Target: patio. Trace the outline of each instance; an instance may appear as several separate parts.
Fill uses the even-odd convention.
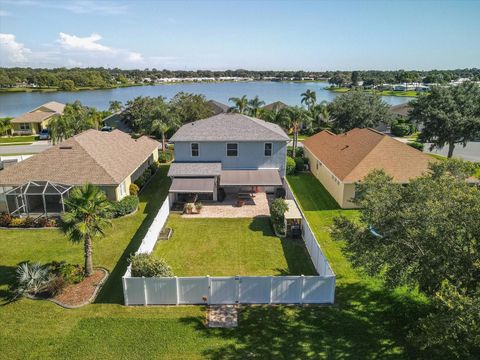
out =
[[[255,196],[245,200],[245,204],[241,207],[237,206],[237,193],[227,193],[226,197],[223,202],[204,202],[200,213],[187,214],[183,214],[182,217],[187,218],[252,218],[260,216],[270,216],[269,207],[269,196],[263,192],[255,193]]]

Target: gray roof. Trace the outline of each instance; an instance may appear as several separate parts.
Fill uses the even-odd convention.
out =
[[[214,116],[215,115],[222,113],[224,113],[228,111],[230,107],[227,105],[217,101],[213,100],[209,100]]]
[[[200,141],[289,141],[289,137],[278,125],[254,118],[241,114],[231,113],[226,114],[219,114],[206,119],[200,120],[190,123],[184,125],[171,137],[170,142]]]
[[[194,176],[215,176],[220,175],[222,167],[221,162],[213,162],[209,163],[205,162],[197,162],[193,163],[181,162],[175,162],[171,164],[168,172],[168,176],[187,176],[185,177]]]

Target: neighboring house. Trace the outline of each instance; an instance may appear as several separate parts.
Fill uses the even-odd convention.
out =
[[[354,129],[346,133],[337,135],[329,131],[323,131],[303,141],[305,155],[308,159],[311,171],[333,197],[342,208],[353,208],[357,207],[351,201],[355,194],[355,184],[360,181],[374,169],[382,169],[389,175],[393,177],[394,182],[405,184],[414,178],[420,176],[427,171],[429,162],[434,161],[430,156],[373,129]]]
[[[217,115],[219,114],[228,112],[228,111],[230,107],[227,105],[217,101],[213,100],[209,100],[208,102],[210,105],[212,109],[213,115]]]
[[[261,108],[263,109],[273,111],[278,111],[288,107],[289,106],[280,101],[277,101],[266,105]]]
[[[261,191],[272,192],[278,187],[282,187],[285,174],[287,145],[289,138],[278,125],[240,114],[233,113],[218,115],[183,125],[171,138],[170,142],[174,143],[175,162],[171,166],[168,174],[172,179],[172,184],[170,189],[171,201],[182,200],[186,195],[195,194],[202,200],[217,200],[217,190],[222,187],[226,193]]]
[[[42,105],[36,108],[29,112],[23,114],[11,120],[12,128],[13,133],[20,135],[34,135],[39,133],[43,129],[47,128],[48,123],[52,117],[58,115],[62,115],[65,107],[65,104],[60,103],[52,101]]]
[[[5,210],[5,198],[4,194],[13,188],[31,182],[48,182],[70,186],[80,185],[91,183],[103,189],[110,200],[120,200],[129,194],[129,185],[140,176],[149,165],[158,160],[158,142],[147,137],[133,138],[124,132],[117,130],[106,132],[91,129],[66,140],[55,146],[14,165],[8,167],[0,172],[0,211]],[[9,208],[10,212],[14,206],[10,204]]]

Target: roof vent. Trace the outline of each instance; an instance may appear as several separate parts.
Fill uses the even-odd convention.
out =
[[[63,149],[72,149],[72,146],[61,146],[58,148]]]
[[[350,147],[348,146],[350,145],[345,145],[341,150],[342,151]]]

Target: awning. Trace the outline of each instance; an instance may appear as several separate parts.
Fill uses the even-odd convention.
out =
[[[286,211],[284,215],[285,219],[302,219],[302,217],[299,209],[294,200],[285,200],[288,206],[288,210]]]
[[[214,178],[174,178],[169,191],[176,193],[214,193]]]
[[[279,186],[283,185],[278,169],[260,169],[258,170],[223,170],[221,173],[220,182],[220,186]]]
[[[212,176],[216,176],[220,175],[221,171],[221,162],[194,162],[175,162],[171,164],[168,172],[168,176],[175,177],[191,177]]]

